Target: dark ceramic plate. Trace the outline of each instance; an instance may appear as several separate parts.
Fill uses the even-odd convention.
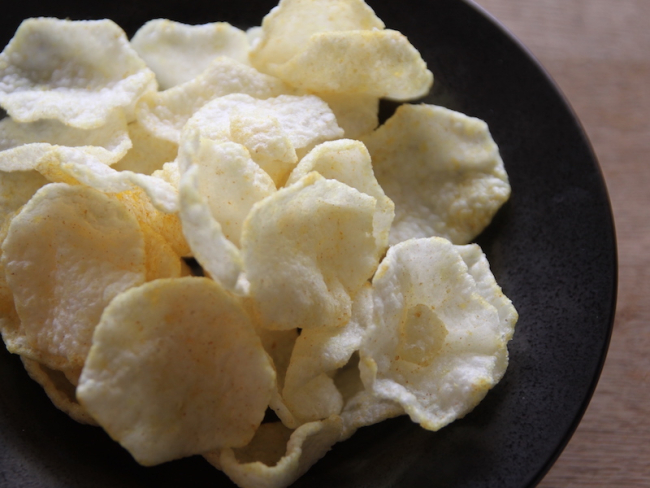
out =
[[[595,387],[607,349],[615,307],[616,281],[616,248],[611,211],[600,170],[578,121],[550,79],[526,50],[488,16],[472,4],[458,0],[376,0],[369,3],[389,27],[405,33],[422,54],[436,78],[434,90],[426,100],[487,120],[502,153],[513,187],[512,197],[479,240],[489,259],[498,281],[519,310],[520,320],[510,347],[511,364],[503,380],[471,414],[438,432],[427,432],[403,417],[360,430],[353,438],[335,447],[294,485],[298,487],[443,487],[447,488],[476,487],[520,488],[534,486],[552,465],[578,424]],[[197,456],[152,468],[140,467],[99,429],[76,424],[54,408],[39,387],[27,377],[18,358],[0,350],[0,486],[35,488],[210,487],[232,486],[228,479]],[[223,19],[243,28],[258,24],[276,0],[134,0],[130,1],[20,0],[0,17],[0,42],[4,47],[24,16],[55,16],[76,19],[111,17],[131,35],[145,20],[162,17],[193,24]]]

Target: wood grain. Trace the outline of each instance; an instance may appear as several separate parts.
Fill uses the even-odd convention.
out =
[[[650,487],[650,145],[650,1],[643,0],[476,0],[479,4],[494,16],[521,40],[543,64],[565,94],[583,124],[596,152],[608,187],[616,223],[619,254],[619,288],[617,312],[610,349],[597,390],[577,431],[557,462],[540,484],[540,488],[631,488]]]

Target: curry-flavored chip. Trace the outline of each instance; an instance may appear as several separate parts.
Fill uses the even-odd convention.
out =
[[[34,18],[23,21],[13,38],[0,55],[0,104],[16,122],[33,122],[39,119],[56,119],[67,125],[83,129],[97,128],[104,124],[115,109],[129,110],[141,95],[155,86],[155,76],[131,47],[125,34],[115,23],[109,20],[89,21],[73,21],[48,18]]]
[[[165,90],[188,81],[199,75],[217,57],[226,56],[242,63],[248,63],[248,40],[245,32],[225,22],[218,22],[199,25],[190,25],[163,19],[155,19],[144,24],[135,34],[131,40],[132,47],[155,73],[161,90]]]
[[[2,247],[2,259],[6,272],[7,283],[12,293],[26,341],[32,348],[32,357],[51,369],[64,371],[80,371],[90,347],[93,332],[106,305],[119,293],[145,281],[145,257],[143,237],[137,222],[121,203],[91,188],[61,184],[50,184],[40,188],[12,221]]]
[[[501,313],[490,303],[500,299],[501,293],[484,285],[479,287],[456,247],[447,240],[435,237],[426,239],[411,239],[390,248],[373,279],[374,307],[373,322],[367,333],[361,352],[360,368],[362,381],[374,395],[400,404],[413,420],[429,430],[437,430],[472,410],[503,375],[508,361],[507,343],[512,334],[516,312]],[[512,309],[512,305],[503,303],[499,307]]]
[[[249,443],[263,418],[270,398],[274,375],[273,368],[241,304],[212,280],[200,276],[154,281],[127,291],[115,298],[105,310],[94,334],[92,347],[82,373],[77,391],[79,401],[99,424],[143,465],[153,465],[182,457],[227,447],[242,447]]]
[[[412,238],[439,236],[447,238],[456,244],[466,244],[479,234],[490,222],[496,212],[509,197],[510,187],[498,147],[492,138],[485,122],[442,107],[423,105],[402,105],[388,121],[371,134],[362,138],[371,155],[376,177],[383,189],[395,204],[395,217],[390,237],[391,245]]]
[[[325,326],[340,327],[349,321],[354,297],[373,273],[378,262],[376,241],[373,236],[373,223],[376,199],[335,180],[328,180],[313,172],[292,185],[284,188],[254,205],[244,224],[242,236],[242,254],[253,302],[262,324],[271,329],[309,328]]]

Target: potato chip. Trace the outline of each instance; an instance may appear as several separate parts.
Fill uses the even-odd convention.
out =
[[[284,63],[290,59],[300,51],[309,40],[312,35],[319,32],[384,29],[384,24],[363,0],[282,0],[277,7],[263,18],[260,40],[253,45],[250,54],[251,64],[261,71],[272,73],[272,66]]]
[[[125,34],[114,22],[108,20],[92,21],[72,21],[49,18],[35,18],[23,21],[13,38],[0,55],[0,104],[15,121],[24,123],[44,119],[57,119],[69,126],[84,129],[98,128],[106,122],[112,111],[119,108],[126,109],[155,83],[154,74],[145,64],[130,46]]]
[[[42,386],[48,397],[57,408],[65,413],[78,422],[91,425],[98,425],[94,420],[77,401],[75,394],[76,388],[66,377],[62,372],[51,369],[38,362],[25,357],[21,357],[24,366],[30,377]]]
[[[489,223],[496,212],[510,196],[510,186],[498,148],[491,136],[485,122],[442,107],[423,105],[402,105],[388,121],[374,132],[362,139],[370,152],[376,177],[383,189],[395,204],[395,217],[389,241],[393,244],[415,237],[442,236],[457,244],[466,244],[479,234]]]
[[[191,160],[191,165],[197,167],[196,179],[197,185],[196,189],[203,197],[212,215],[220,224],[226,238],[239,247],[240,239],[243,222],[254,203],[272,194],[277,190],[271,177],[252,160],[248,151],[244,146],[231,142],[217,142],[201,137],[195,150],[184,156]],[[190,147],[186,144],[185,149]]]
[[[341,419],[336,415],[325,420],[305,424],[292,432],[280,423],[263,424],[249,446],[237,449],[226,449],[205,454],[204,457],[212,464],[223,471],[240,487],[251,488],[285,488],[295,481],[330,450],[339,438],[342,426]]]
[[[36,353],[30,358],[38,361],[51,369],[66,371],[80,370],[84,363],[91,341],[93,331],[105,306],[119,293],[145,281],[145,259],[143,238],[137,222],[120,203],[90,188],[63,184],[49,184],[39,190],[12,221],[2,247],[7,282],[13,294],[16,308],[26,339]]]
[[[304,329],[296,341],[287,371],[282,394],[285,403],[297,420],[301,423],[324,419],[332,415],[340,414],[344,403],[343,396],[334,381],[333,377],[336,371],[346,365],[354,352],[360,348],[368,321],[372,315],[372,297],[370,285],[368,282],[357,295],[352,306],[352,316],[348,323],[341,327],[328,327]]]
[[[75,147],[91,154],[104,163],[110,165],[122,159],[132,145],[124,115],[118,112],[114,114],[99,128],[92,130],[87,130],[70,127],[56,120],[41,120],[29,123],[18,123],[9,118],[0,120],[0,167],[5,171],[29,170],[38,168],[40,162],[45,159],[53,147],[58,145],[62,146]]]
[[[433,83],[433,75],[417,50],[411,45],[406,37],[397,31],[387,30],[366,30],[335,32],[320,32],[311,36],[302,50],[283,64],[272,66],[271,73],[291,85],[301,89],[315,92],[358,93],[368,96],[402,101],[420,98],[428,93]]]
[[[25,204],[26,204],[36,191],[49,182],[41,174],[36,171],[12,171],[10,172],[0,171],[0,229],[8,219]]]
[[[344,136],[349,139],[358,139],[376,129],[378,124],[379,98],[373,96],[360,93],[349,94],[343,93],[318,93],[317,96],[326,102],[335,115],[338,124],[344,131]]]
[[[515,326],[511,321],[506,328],[496,308],[485,299],[457,249],[447,239],[435,238],[408,240],[390,248],[373,279],[374,303],[373,324],[369,327],[360,355],[361,378],[368,389],[378,397],[399,403],[413,420],[429,430],[437,430],[472,410],[485,395],[501,378],[507,364],[507,342],[510,336],[504,329]]]
[[[340,139],[343,135],[343,130],[338,126],[334,115],[326,103],[317,97],[310,95],[302,96],[282,95],[264,100],[260,100],[244,94],[234,94],[218,98],[210,102],[194,114],[185,126],[181,138],[186,141],[193,141],[201,137],[221,142],[232,141],[231,124],[233,119],[252,116],[259,120],[266,117],[277,122],[296,152],[299,158],[318,144],[330,140]],[[271,134],[277,134],[277,129],[274,122],[270,127]],[[266,146],[275,154],[275,144]],[[184,171],[184,164],[179,160],[180,172]],[[256,159],[264,157],[258,152]]]
[[[139,222],[140,228],[143,234],[145,250],[146,281],[152,281],[158,279],[180,277],[183,269],[183,262],[180,256],[176,253],[168,242],[163,237],[147,224],[143,222]]]
[[[142,465],[152,465],[182,457],[227,447],[242,447],[249,443],[262,420],[270,397],[274,376],[273,368],[241,304],[214,282],[206,278],[189,277],[166,280],[157,280],[127,291],[115,298],[105,310],[94,334],[92,347],[82,373],[77,392],[78,400],[114,440],[120,442]]]
[[[178,150],[178,144],[157,138],[142,127],[140,123],[133,121],[128,126],[128,132],[132,145],[131,149],[116,163],[111,166],[118,171],[130,171],[147,175],[152,175],[155,171],[162,170],[164,164],[175,160]]]
[[[193,79],[209,66],[215,57],[226,56],[242,63],[248,64],[248,55],[249,45],[245,32],[225,22],[219,22],[200,25],[189,25],[164,19],[154,19],[145,24],[135,33],[130,44],[156,75],[161,90],[165,90]]]
[[[294,183],[310,172],[316,171],[322,176],[329,179],[335,179],[375,198],[377,202],[373,224],[373,233],[377,242],[377,259],[381,258],[388,245],[390,229],[394,216],[394,204],[385,194],[375,178],[369,153],[362,142],[346,139],[322,143],[316,147],[302,159],[293,171],[287,181],[287,185]]]
[[[221,225],[213,216],[205,197],[198,191],[199,183],[199,166],[193,166],[182,176],[180,188],[180,215],[183,232],[194,256],[208,274],[226,289],[235,292],[241,291],[238,287],[243,271],[242,255],[236,245],[226,238]]]
[[[245,270],[250,284],[250,294],[262,325],[272,329],[308,328],[324,326],[344,326],[350,318],[352,301],[365,282],[372,276],[378,262],[372,226],[377,200],[335,180],[327,180],[313,172],[292,185],[284,188],[254,205],[244,224],[241,243]]]
[[[140,100],[136,108],[136,115],[140,123],[152,134],[161,139],[179,144],[181,130],[193,114],[210,101],[220,97],[235,93],[245,94],[258,99],[264,99],[295,91],[279,79],[259,72],[249,66],[225,57],[218,57],[201,74],[187,82],[165,91],[149,94]]]

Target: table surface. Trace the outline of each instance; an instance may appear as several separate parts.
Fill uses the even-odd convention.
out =
[[[619,259],[619,286],[617,311],[610,348],[600,381],[583,420],[562,455],[541,483],[540,488],[650,487],[650,253],[650,109],[650,0],[475,0],[511,31],[538,59],[554,79],[569,101],[586,130],[600,163],[610,195],[616,225]]]

